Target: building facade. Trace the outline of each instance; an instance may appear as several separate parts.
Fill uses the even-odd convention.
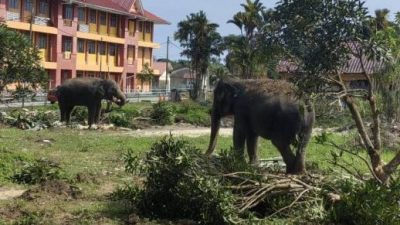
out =
[[[63,83],[67,79],[77,77],[100,77],[112,79],[118,82],[124,91],[132,91],[136,89],[139,82],[136,76],[147,62],[152,67],[154,49],[159,48],[159,44],[153,42],[154,24],[168,24],[167,22],[144,9],[140,0],[0,0],[0,16],[9,28],[16,29],[30,38],[39,49],[42,60],[42,64],[49,76],[51,89]],[[150,83],[141,86],[146,91],[150,89]]]

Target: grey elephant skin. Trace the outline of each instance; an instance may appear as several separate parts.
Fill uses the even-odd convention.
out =
[[[311,136],[312,128],[315,118],[315,113],[312,105],[309,100],[301,101],[297,97],[295,89],[288,81],[266,79],[264,80],[221,80],[217,84],[214,91],[214,98],[211,116],[211,133],[209,146],[206,154],[212,154],[213,150],[215,149],[221,118],[230,115],[234,116],[233,142],[234,148],[240,157],[244,158],[244,148],[246,143],[250,163],[256,164],[258,160],[257,153],[257,142],[259,136],[271,140],[274,146],[279,150],[286,165],[286,172],[290,174],[301,173],[305,171],[305,150]],[[297,148],[296,153],[292,152],[291,145],[293,145]]]
[[[88,109],[88,122],[90,128],[93,123],[98,123],[99,121],[101,110],[101,102],[103,99],[115,102],[117,105],[122,106],[126,103],[126,97],[118,85],[115,81],[97,78],[74,78],[66,81],[60,86],[57,88],[56,93],[62,120],[60,121],[70,123],[70,116],[72,111],[75,106],[86,106]]]

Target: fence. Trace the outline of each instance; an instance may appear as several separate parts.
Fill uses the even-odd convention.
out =
[[[23,99],[21,98],[16,98],[9,93],[5,93],[0,96],[0,108],[14,107],[31,106],[35,106],[49,104],[47,100],[47,93],[39,92],[41,93],[35,93],[35,95],[31,97],[27,97]],[[136,91],[126,92],[125,94],[129,102],[157,102],[161,100],[169,100],[171,94],[171,90],[161,89],[154,89],[148,92]],[[186,99],[189,98],[189,93],[190,89],[175,89],[182,95],[182,99]]]

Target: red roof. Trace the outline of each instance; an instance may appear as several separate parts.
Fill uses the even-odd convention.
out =
[[[155,23],[164,24],[168,24],[170,23],[161,18],[146,10],[144,10],[143,14],[139,13],[140,12],[134,13],[130,11],[132,7],[135,2],[135,0],[75,0],[75,2],[77,2],[81,4],[85,4],[89,6],[97,7],[111,10],[125,15],[130,15],[143,18],[143,19],[155,22]]]

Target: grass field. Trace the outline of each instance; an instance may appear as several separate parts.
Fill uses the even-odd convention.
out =
[[[128,219],[130,212],[124,203],[112,201],[108,196],[118,187],[125,183],[140,182],[140,178],[129,175],[124,172],[124,167],[122,155],[130,149],[139,156],[148,151],[154,142],[163,137],[132,137],[124,135],[120,136],[111,131],[104,132],[96,131],[65,129],[51,129],[39,131],[25,131],[12,128],[1,127],[0,132],[0,190],[25,189],[35,190],[33,196],[9,200],[0,200],[0,224],[36,224],[40,222],[44,224],[124,224]],[[58,163],[64,172],[62,177],[79,190],[78,197],[60,193],[56,194],[45,190],[46,186],[41,188],[36,185],[21,185],[15,183],[9,178],[22,169],[23,164],[42,158]],[[317,144],[313,140],[308,149],[308,164],[311,168],[329,172],[332,166],[328,162],[332,157],[330,153],[331,148]],[[280,155],[268,141],[262,140],[259,144],[260,159]],[[193,138],[181,137],[205,152],[208,143],[208,136]],[[231,145],[231,137],[221,137],[218,141],[217,149],[229,149]],[[351,137],[337,135],[331,137],[338,143],[343,143]],[[366,171],[366,169],[360,161],[353,161],[354,165]],[[158,224],[155,222],[146,222],[142,219],[139,224]],[[384,157],[389,157],[392,155],[389,151]]]

